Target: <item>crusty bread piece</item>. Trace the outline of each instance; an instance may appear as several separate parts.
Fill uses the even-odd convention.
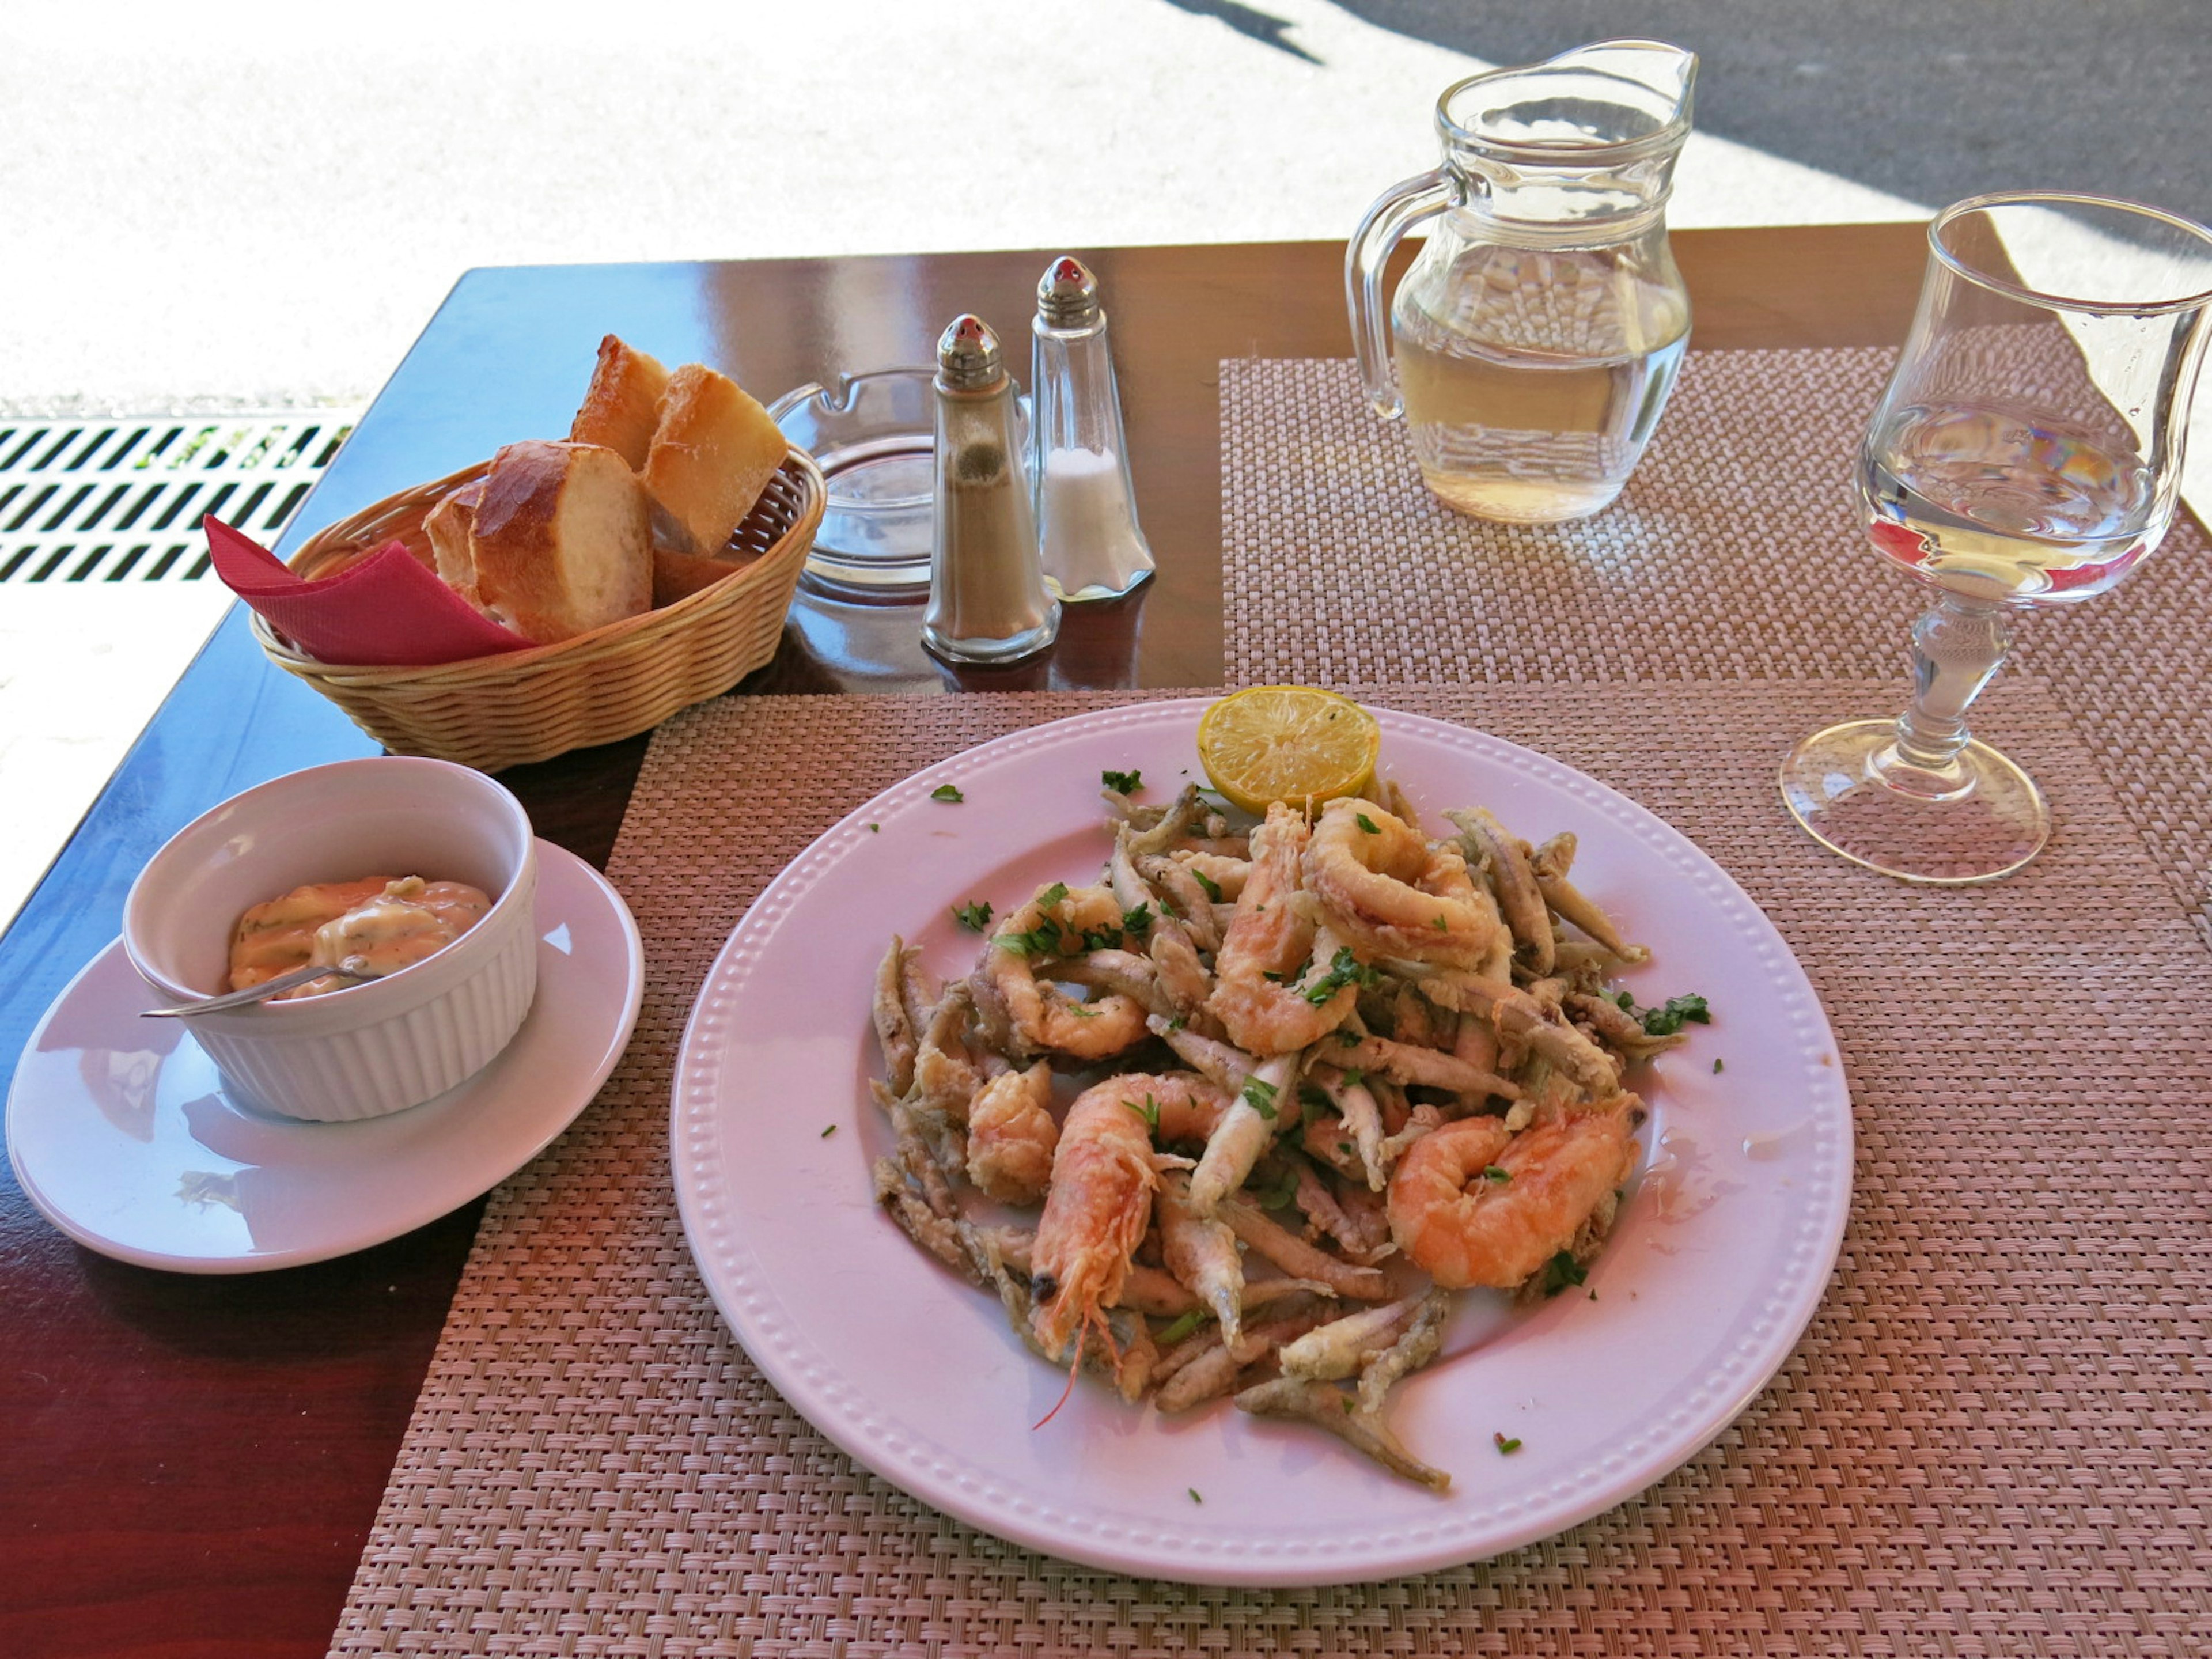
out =
[[[707,558],[656,545],[653,556],[653,600],[655,609],[670,605],[748,567],[757,555],[740,555],[729,557]]]
[[[690,530],[699,553],[711,556],[724,548],[787,453],[787,441],[761,405],[726,376],[700,364],[687,364],[674,372],[660,403],[659,420],[644,470],[646,485]]]
[[[471,537],[476,602],[492,617],[538,644],[555,642],[646,611],[653,602],[648,500],[637,476],[618,453],[604,447],[530,440],[501,449],[486,476]]]
[[[607,334],[600,343],[594,373],[584,402],[572,422],[570,441],[599,445],[616,450],[634,470],[643,471],[659,419],[659,406],[670,382],[670,374],[654,357],[633,349],[614,334]]]
[[[426,517],[423,527],[430,541],[434,573],[451,588],[473,604],[477,603],[474,555],[470,544],[475,512],[483,499],[485,480],[479,478],[462,486],[443,497]]]

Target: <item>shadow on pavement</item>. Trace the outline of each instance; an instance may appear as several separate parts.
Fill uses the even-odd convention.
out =
[[[2203,222],[2212,218],[2212,110],[2202,91],[2212,68],[2212,31],[2201,0],[2124,0],[2085,7],[2076,0],[1659,0],[1632,7],[1613,0],[1556,0],[1538,8],[1449,0],[1339,0],[1345,10],[1376,27],[1499,64],[1528,63],[1595,40],[1630,35],[1666,39],[1701,54],[1696,122],[1701,130],[1931,206],[2000,188],[2072,188],[2136,198]]]

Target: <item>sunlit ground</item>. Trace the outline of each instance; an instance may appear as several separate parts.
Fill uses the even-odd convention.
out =
[[[821,0],[794,7],[635,0],[623,7],[390,3],[371,7],[104,4],[11,8],[0,19],[0,182],[11,256],[0,263],[0,412],[222,410],[366,401],[464,269],[493,264],[1344,237],[1384,185],[1435,164],[1431,106],[1446,84],[1498,61],[1524,61],[1595,37],[1668,28],[1708,58],[1671,218],[1680,227],[1918,218],[1937,201],[1994,185],[2092,182],[2120,155],[2144,172],[2105,186],[2154,194],[2191,147],[2136,128],[2164,119],[2203,127],[2201,100],[2160,94],[2201,79],[2204,50],[2183,5],[2136,9],[2130,28],[2095,33],[2057,0],[2017,0],[2005,33],[1954,27],[1967,0],[1840,8],[1808,0],[1678,0],[1662,7],[1575,0],[1534,9],[1484,0],[1090,0],[1067,7],[1013,0]],[[36,600],[0,587],[0,921],[12,910],[210,626],[215,599]],[[2128,73],[2094,72],[2107,47]]]

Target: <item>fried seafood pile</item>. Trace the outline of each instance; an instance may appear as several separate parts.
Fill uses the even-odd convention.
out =
[[[942,988],[896,937],[878,974],[873,1013],[888,1077],[872,1086],[898,1144],[873,1170],[878,1198],[918,1244],[1000,1297],[1016,1331],[1044,1358],[1097,1370],[1127,1399],[1181,1412],[1231,1392],[1245,1412],[1310,1420],[1401,1474],[1442,1490],[1450,1478],[1407,1453],[1381,1415],[1388,1389],[1437,1353],[1452,1291],[1480,1285],[1528,1294],[1580,1281],[1634,1164],[1641,1104],[1622,1085],[1625,1068],[1683,1040],[1605,988],[1611,972],[1646,957],[1571,880],[1571,835],[1529,848],[1480,807],[1446,814],[1457,834],[1431,841],[1395,783],[1373,799],[1331,800],[1314,819],[1281,803],[1247,831],[1209,809],[1194,787],[1169,807],[1136,807],[1109,790],[1113,851],[1099,884],[1047,886],[993,928],[986,904],[955,913],[989,934],[972,974]],[[1033,1227],[984,1224],[966,1212],[969,1188],[1010,1206],[1042,1209]],[[1056,1113],[1055,1071],[1086,1086]]]

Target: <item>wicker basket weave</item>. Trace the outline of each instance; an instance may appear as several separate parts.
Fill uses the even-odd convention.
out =
[[[808,454],[793,448],[732,540],[760,556],[740,571],[675,603],[550,645],[431,666],[352,666],[325,664],[301,653],[258,615],[251,625],[268,658],[337,703],[356,724],[393,752],[447,759],[489,771],[550,757],[572,749],[611,742],[647,730],[685,706],[723,692],[771,659],[827,498],[822,475]],[[427,557],[423,519],[446,494],[484,475],[489,463],[480,464],[394,495],[319,531],[289,562],[304,577],[337,557],[396,538]]]

